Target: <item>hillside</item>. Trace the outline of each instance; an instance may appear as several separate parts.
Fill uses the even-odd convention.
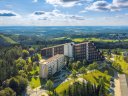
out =
[[[6,46],[14,44],[16,44],[18,43],[10,38],[10,37],[0,34],[0,46]]]

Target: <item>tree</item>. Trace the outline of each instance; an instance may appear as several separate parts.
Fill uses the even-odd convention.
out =
[[[28,57],[26,61],[28,65],[29,64],[33,64],[32,63],[31,57]]]
[[[77,76],[76,77],[77,74],[75,70],[73,70],[72,73],[72,77],[74,80],[75,83],[75,80]]]
[[[18,69],[19,70],[23,70],[25,65],[26,65],[26,61],[24,59],[20,58],[19,59],[15,61],[16,65],[16,66]]]
[[[28,83],[27,79],[21,76],[18,76],[16,77],[19,82],[19,87],[18,88],[19,90],[18,91],[20,95],[23,91],[25,91],[28,84]]]
[[[34,62],[33,65],[33,69],[36,70],[37,66],[37,62]]]
[[[79,73],[83,74],[86,73],[86,70],[84,66],[79,69]]]
[[[48,80],[46,84],[46,88],[50,91],[48,92],[53,91],[53,82],[50,80]]]
[[[106,70],[103,72],[107,75],[108,75],[108,71]]]
[[[28,83],[27,79],[21,76],[15,76],[17,77],[12,77],[9,81],[9,87],[13,89],[17,94],[18,95],[19,95],[24,91],[25,91]]]
[[[40,54],[37,54],[33,55],[31,59],[32,59],[33,62],[41,60],[42,58]]]
[[[25,59],[29,56],[29,52],[27,50],[23,50],[22,53],[22,58]]]
[[[99,81],[99,86],[98,84],[99,90],[99,92],[98,96],[102,96],[106,94],[105,87],[105,83],[104,82],[105,80],[104,79],[106,78],[102,77]]]
[[[88,65],[87,60],[85,58],[83,61],[83,65],[85,66]]]
[[[35,51],[34,48],[29,48],[29,51],[30,55],[33,55]]]
[[[0,91],[0,96],[16,96],[16,93],[10,88],[8,87]]]
[[[94,63],[89,65],[88,68],[89,70],[93,70],[98,68],[98,64],[94,62]]]
[[[30,63],[27,67],[27,71],[29,72],[32,71],[32,65]]]
[[[27,77],[26,72],[25,74],[24,70],[19,70],[18,75],[19,75],[25,78]]]
[[[15,78],[14,77],[10,79],[9,86],[11,88],[17,93],[18,93],[19,81]]]

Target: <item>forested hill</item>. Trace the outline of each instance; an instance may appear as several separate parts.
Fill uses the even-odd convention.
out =
[[[6,46],[16,44],[18,43],[9,37],[5,35],[1,34],[0,35],[0,46]]]

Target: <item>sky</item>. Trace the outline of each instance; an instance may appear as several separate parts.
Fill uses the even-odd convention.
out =
[[[128,26],[128,0],[0,0],[0,26]]]

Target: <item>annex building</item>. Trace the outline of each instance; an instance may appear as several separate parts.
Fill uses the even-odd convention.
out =
[[[40,77],[44,78],[48,78],[48,76],[51,76],[62,69],[66,64],[65,61],[65,56],[62,54],[58,54],[46,60],[41,60],[39,63],[40,72],[39,73]]]

